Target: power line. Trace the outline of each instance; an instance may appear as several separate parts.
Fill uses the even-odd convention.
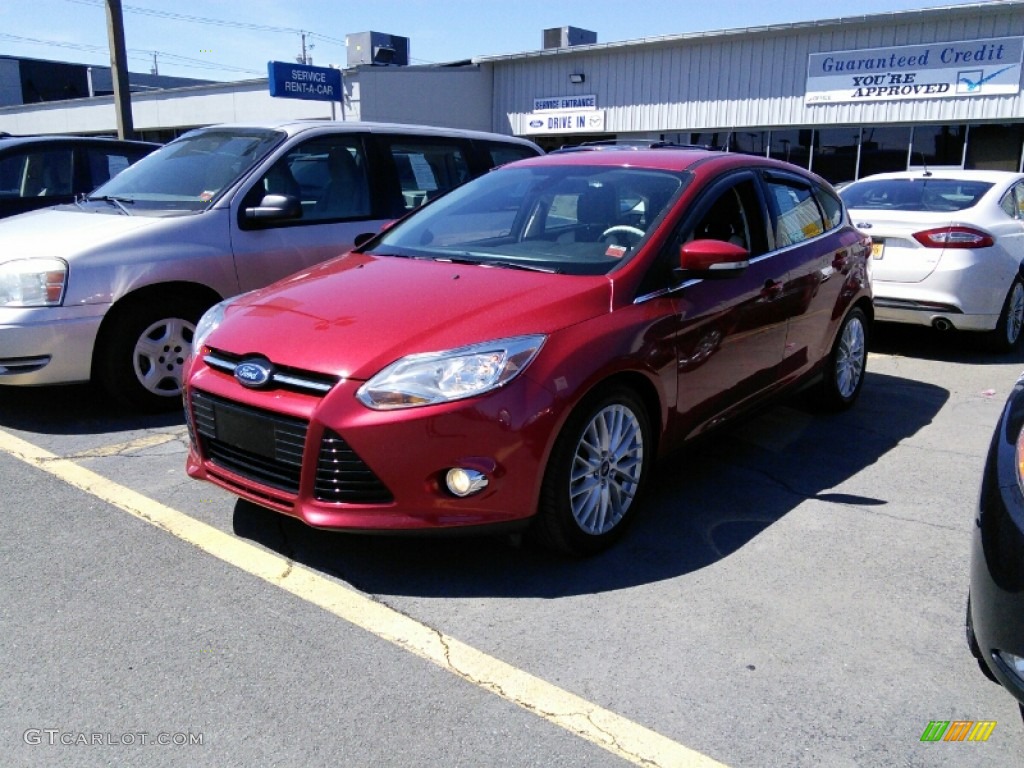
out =
[[[181,67],[188,68],[221,71],[230,71],[244,74],[261,75],[265,72],[212,62],[204,59],[197,59],[161,51],[154,51],[147,49],[128,49],[129,59],[149,61],[154,53],[163,58],[178,62]],[[107,45],[103,46],[26,37],[14,35],[7,33],[0,33],[0,40],[7,40],[16,42],[60,48],[100,54],[106,56],[110,53]]]

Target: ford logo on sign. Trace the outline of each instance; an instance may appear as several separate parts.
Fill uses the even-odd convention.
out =
[[[529,126],[532,128],[539,128],[543,126],[545,121],[537,119],[530,121]]]
[[[273,368],[269,361],[261,359],[242,361],[235,369],[234,375],[236,379],[242,386],[253,389],[264,387],[272,378]]]

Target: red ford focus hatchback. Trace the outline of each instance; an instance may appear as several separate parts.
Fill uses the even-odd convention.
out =
[[[564,151],[507,165],[448,193],[343,257],[216,306],[198,323],[185,396],[191,440],[187,471],[264,506],[327,529],[392,531],[531,524],[542,542],[578,555],[599,551],[622,534],[655,463],[688,439],[784,390],[813,382],[825,404],[842,409],[855,402],[863,382],[872,309],[867,268],[871,242],[852,227],[841,201],[824,181],[800,169],[764,158],[677,148]]]

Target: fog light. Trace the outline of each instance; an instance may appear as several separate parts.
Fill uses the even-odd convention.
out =
[[[483,490],[488,484],[487,477],[482,473],[474,469],[454,468],[448,471],[446,477],[446,484],[449,491],[459,497],[465,497]]]

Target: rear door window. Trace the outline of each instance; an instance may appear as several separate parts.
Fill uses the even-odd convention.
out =
[[[73,194],[73,154],[71,148],[28,151],[23,154],[14,155],[0,160],[0,193],[6,197],[59,197]]]
[[[403,212],[411,210],[469,180],[472,176],[468,156],[468,148],[465,142],[454,140],[393,137],[381,137],[384,149],[394,162],[399,182],[401,199],[397,201],[399,210]]]
[[[776,248],[783,248],[802,242],[821,234],[826,231],[825,222],[809,186],[793,181],[770,178],[767,182],[769,197],[773,204],[775,222]]]

